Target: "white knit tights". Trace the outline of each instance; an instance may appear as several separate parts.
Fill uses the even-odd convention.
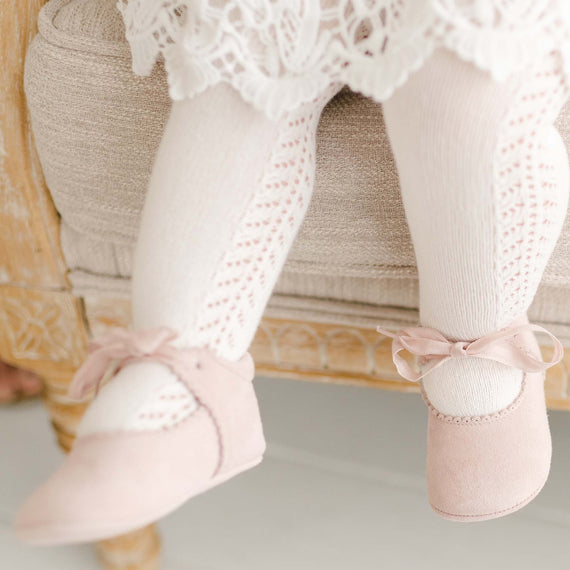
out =
[[[403,199],[414,244],[420,280],[420,322],[456,340],[472,340],[508,324],[528,310],[562,225],[566,211],[569,180],[566,150],[552,124],[567,96],[557,55],[503,83],[494,82],[491,77],[442,48],[384,104],[385,117],[399,173]],[[133,278],[133,308],[135,329],[166,325],[180,332],[179,346],[207,346],[225,359],[236,360],[247,350],[310,200],[314,172],[315,134],[320,112],[337,87],[278,122],[269,121],[228,86],[218,85],[192,100],[175,103],[157,157],[143,215]],[[104,389],[87,412],[79,433],[116,429],[159,429],[186,418],[196,404],[163,365],[141,362],[124,368]],[[426,393],[437,410],[450,415],[479,415],[498,411],[510,403],[519,393],[522,373],[502,365],[474,358],[450,361],[424,379]]]
[[[254,336],[265,307],[308,206],[313,188],[316,128],[322,109],[339,87],[332,86],[316,100],[305,105],[275,123],[248,105],[232,87],[221,84],[190,100],[175,102],[157,155],[145,204],[135,259],[132,296],[135,329],[169,326],[179,333],[178,346],[207,346],[224,359],[237,360],[246,352]],[[112,429],[158,429],[182,420],[195,409],[195,401],[163,365],[152,363],[137,363],[125,368],[106,386],[90,407],[80,427],[79,434]]]
[[[416,254],[420,285],[420,319],[422,325],[436,328],[453,340],[471,340],[507,325],[529,308],[562,226],[566,211],[569,184],[567,154],[559,135],[552,125],[567,96],[558,55],[552,55],[533,70],[524,72],[503,83],[494,82],[490,76],[445,50],[439,50],[384,106],[386,122],[397,164],[404,204]],[[449,361],[424,379],[424,388],[433,405],[442,413],[462,416],[492,413],[508,405],[520,391],[522,373],[503,365],[474,358]]]

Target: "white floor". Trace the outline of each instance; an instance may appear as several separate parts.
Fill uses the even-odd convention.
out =
[[[463,525],[440,520],[427,505],[423,478],[425,409],[419,397],[367,389],[327,386],[261,378],[256,381],[270,447],[263,465],[196,499],[166,519],[161,526],[164,539],[164,570],[432,570],[568,569],[570,561],[570,413],[550,413],[555,452],[550,480],[543,492],[529,507],[510,517],[490,522]],[[17,503],[61,461],[43,409],[36,403],[0,409],[0,568],[14,570],[92,570],[99,569],[90,546],[35,550],[17,543],[11,534],[10,521]]]

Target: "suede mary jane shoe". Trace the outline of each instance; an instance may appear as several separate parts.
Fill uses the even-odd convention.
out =
[[[524,374],[520,393],[512,403],[498,412],[483,416],[459,417],[444,415],[433,406],[422,388],[422,393],[429,410],[427,442],[427,485],[430,504],[436,513],[446,519],[464,522],[480,521],[497,518],[514,512],[525,506],[540,492],[548,477],[551,459],[551,440],[545,402],[544,386],[545,370],[559,362],[563,355],[562,346],[556,338],[541,327],[529,324],[525,317],[507,327],[473,341],[463,342],[448,341],[438,330],[423,327],[407,328],[394,334],[377,327],[377,331],[393,338],[392,353],[397,369],[405,379],[418,381],[450,358],[481,358],[493,360],[522,370]],[[550,362],[543,361],[533,332],[542,332],[550,336],[554,344],[554,355]],[[416,371],[401,355],[401,351],[408,351],[419,359],[420,371]]]
[[[78,372],[71,386],[70,395],[81,399],[91,388],[96,388],[113,361],[120,367],[132,362],[148,360],[159,362],[170,368],[196,401],[198,407],[186,419],[169,428],[152,431],[124,431],[95,433],[79,437],[58,471],[27,500],[17,515],[15,532],[24,541],[39,545],[49,545],[100,540],[142,527],[164,516],[195,496],[258,464],[265,450],[265,444],[256,396],[253,389],[254,363],[248,352],[236,363],[218,358],[206,348],[179,349],[171,344],[175,334],[167,329],[161,328],[132,333],[119,329],[91,344],[90,355]]]

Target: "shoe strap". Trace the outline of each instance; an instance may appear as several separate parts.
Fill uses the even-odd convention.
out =
[[[254,365],[250,354],[246,353],[238,363],[231,363],[217,357],[208,348],[178,348],[171,343],[177,336],[177,332],[165,327],[132,331],[121,328],[117,328],[89,343],[89,355],[77,372],[69,387],[68,395],[74,399],[81,400],[92,390],[98,391],[103,380],[112,369],[113,376],[123,367],[133,362],[148,361],[160,362],[169,367],[193,395],[199,405],[203,407],[211,418],[218,434],[219,444],[219,461],[214,476],[224,467],[231,445],[231,428],[225,420],[233,415],[225,402],[231,400],[232,389],[239,389],[239,384],[250,383],[253,377]],[[203,381],[203,376],[198,369],[203,366],[209,369],[222,367],[233,373],[208,373],[207,381]]]
[[[472,341],[451,341],[436,329],[425,327],[411,327],[400,330],[396,333],[377,327],[377,332],[392,338],[392,357],[398,371],[407,380],[416,382],[452,358],[476,357],[494,361],[519,369],[526,373],[537,373],[557,364],[563,358],[564,350],[559,340],[551,333],[539,325],[527,324],[515,324],[493,332]],[[549,336],[554,346],[554,353],[551,360],[546,362],[535,355],[533,348],[528,341],[528,333],[539,332]],[[422,371],[416,371],[400,353],[406,351],[419,358]]]
[[[129,359],[140,359],[146,356],[158,357],[169,351],[172,341],[178,336],[175,332],[165,327],[136,331],[131,331],[121,328],[112,329],[109,333],[89,342],[88,349],[89,354],[83,364],[77,371],[69,387],[68,394],[73,399],[82,400],[92,389],[97,392],[111,365],[115,364],[115,371]]]

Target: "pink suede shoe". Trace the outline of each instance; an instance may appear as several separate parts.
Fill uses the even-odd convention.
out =
[[[563,355],[563,348],[557,339],[541,327],[529,324],[525,317],[518,320],[510,326],[472,342],[450,342],[435,329],[419,327],[404,329],[394,334],[379,328],[378,332],[393,338],[392,352],[397,369],[405,379],[417,381],[450,358],[476,357],[490,359],[521,369],[525,372],[520,395],[506,408],[490,415],[473,417],[454,417],[441,414],[430,402],[422,388],[422,393],[429,410],[427,445],[427,483],[429,500],[432,507],[442,518],[464,522],[482,521],[508,515],[525,506],[540,492],[548,477],[551,459],[551,440],[545,404],[544,385],[544,370],[560,361]],[[551,362],[543,362],[533,331],[547,333],[553,341],[555,350]],[[421,373],[414,370],[399,354],[404,349],[419,357]]]
[[[223,361],[206,348],[178,349],[169,343],[176,335],[166,328],[133,333],[118,329],[90,346],[91,354],[75,377],[70,390],[72,396],[81,397],[92,388],[97,388],[112,360],[123,366],[134,361],[151,360],[163,363],[173,371],[198,402],[198,409],[174,427],[157,431],[98,433],[78,438],[59,470],[26,501],[16,519],[16,533],[22,540],[38,545],[48,545],[99,540],[124,533],[155,521],[180,506],[190,498],[211,488],[256,465],[261,461],[265,446],[258,406],[253,388],[254,364],[249,352],[238,362]]]

